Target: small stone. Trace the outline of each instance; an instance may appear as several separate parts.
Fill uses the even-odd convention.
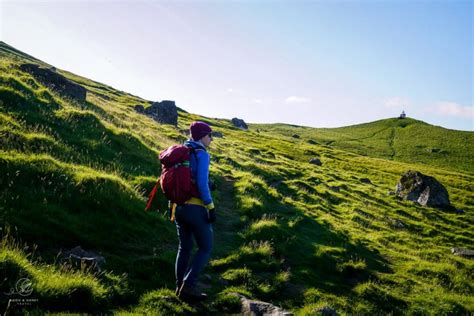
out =
[[[459,256],[465,257],[467,258],[474,259],[474,250],[465,248],[456,248],[456,247],[451,249],[452,254]]]
[[[325,306],[325,307],[316,308],[314,311],[318,313],[322,313],[322,315],[327,316],[338,316],[338,313],[334,310],[329,307]]]
[[[217,138],[223,138],[223,134],[220,132],[215,131],[213,132],[212,133],[212,137]]]
[[[322,164],[321,160],[318,158],[311,158],[309,162],[309,163],[319,166],[323,165]]]
[[[335,192],[340,192],[341,187],[339,186],[329,186],[329,189]]]

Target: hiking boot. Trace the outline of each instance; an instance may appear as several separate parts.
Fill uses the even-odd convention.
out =
[[[198,287],[188,285],[184,283],[179,291],[178,296],[180,299],[187,300],[185,299],[196,301],[202,301],[207,299],[207,294],[203,293],[196,288]]]

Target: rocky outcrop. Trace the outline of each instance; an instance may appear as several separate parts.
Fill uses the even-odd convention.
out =
[[[98,254],[91,251],[85,251],[80,245],[70,250],[66,251],[61,254],[61,262],[68,264],[75,268],[85,268],[95,272],[101,272],[104,264],[106,262],[104,257]]]
[[[236,118],[233,118],[232,121],[232,123],[234,126],[244,130],[248,130],[248,126],[247,125],[244,121],[244,120]]]
[[[177,108],[174,101],[164,100],[164,101],[152,103],[150,107],[149,107],[144,110],[144,114],[152,118],[156,121],[162,124],[169,124],[177,126],[178,118]]]
[[[234,295],[240,298],[242,306],[241,314],[245,316],[291,316],[294,314],[287,311],[282,310],[282,309],[271,304],[266,302],[247,299],[245,296],[235,293]]]
[[[408,200],[416,202],[423,206],[442,208],[446,208],[450,207],[449,195],[444,186],[433,177],[425,175],[419,172],[411,170],[402,175],[402,177],[396,187],[396,194],[405,200]]]
[[[31,74],[34,78],[44,85],[64,96],[69,97],[75,100],[83,103],[86,99],[87,90],[80,85],[71,81],[62,75],[56,72],[55,68],[43,68],[36,64],[20,64],[20,69]]]

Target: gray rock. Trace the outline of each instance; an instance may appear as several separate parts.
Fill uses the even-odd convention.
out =
[[[335,192],[340,192],[341,188],[340,186],[328,186],[329,189]]]
[[[62,263],[66,263],[70,264],[75,268],[81,268],[85,267],[86,269],[90,269],[95,272],[101,272],[103,267],[106,262],[105,258],[94,252],[90,251],[86,251],[79,246],[78,246],[70,250],[63,252],[60,257]]]
[[[442,208],[450,207],[449,195],[444,186],[433,177],[424,175],[419,172],[410,170],[403,175],[396,187],[396,194],[405,200],[408,200],[416,202],[423,206]]]
[[[165,101],[151,103],[153,104],[145,110],[145,114],[161,124],[168,124],[172,125],[177,126],[178,118],[177,108],[174,101],[164,100]]]
[[[474,259],[474,250],[469,249],[465,248],[452,248],[451,251],[454,255],[460,256],[472,259]]]
[[[245,316],[292,316],[293,313],[286,311],[269,303],[261,301],[247,299],[246,297],[237,293],[233,293],[240,298],[242,306],[241,314]]]
[[[47,68],[43,68],[36,64],[27,64],[29,63],[20,65],[20,69],[31,74],[33,77],[44,85],[64,96],[69,97],[75,100],[83,103],[86,99],[87,90],[82,86],[78,84],[71,81],[62,75],[57,73],[55,69]]]
[[[212,133],[212,137],[217,138],[223,138],[223,134],[221,132],[213,131]]]
[[[236,118],[232,118],[232,123],[234,126],[244,130],[248,130],[248,126],[247,125],[244,121],[244,120]]]
[[[135,105],[135,107],[134,108],[137,113],[143,114],[145,113],[145,109],[143,105]]]
[[[269,186],[273,188],[277,188],[283,181],[282,180],[279,180],[275,181],[269,184]]]
[[[386,221],[393,227],[398,229],[402,229],[406,226],[401,220],[392,218],[387,216],[385,216]]]
[[[318,158],[314,158],[310,159],[309,163],[319,166],[323,165],[322,164],[321,160]]]
[[[326,307],[321,307],[317,308],[314,310],[316,313],[320,313],[324,316],[338,316],[338,313],[334,310],[329,307],[325,306]]]

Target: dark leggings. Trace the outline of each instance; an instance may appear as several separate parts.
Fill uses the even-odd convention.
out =
[[[213,230],[212,225],[208,221],[207,208],[197,205],[186,204],[182,206],[178,206],[175,213],[177,232],[179,240],[179,244],[175,267],[176,283],[179,288],[184,280],[189,286],[194,286],[200,272],[209,260],[213,242]],[[193,246],[193,236],[196,241],[198,249],[194,256],[190,265],[189,263]]]

